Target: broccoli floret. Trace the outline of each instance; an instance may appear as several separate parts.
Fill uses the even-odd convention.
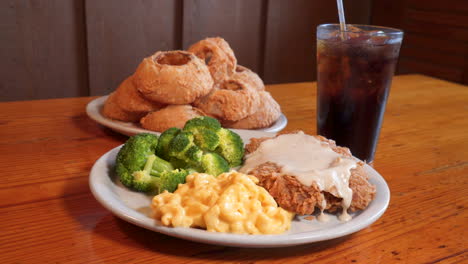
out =
[[[185,183],[186,176],[193,172],[192,171],[186,170],[181,170],[177,169],[172,171],[167,171],[159,173],[155,179],[156,184],[157,188],[157,192],[160,193],[166,190],[170,192],[174,192],[177,188],[179,184],[184,183]]]
[[[222,128],[218,120],[207,116],[202,116],[204,117],[199,117],[191,119],[192,120],[187,121],[183,129],[184,131],[194,133],[194,140],[195,144],[203,150],[208,151],[214,151],[219,144],[219,137],[216,133]]]
[[[157,185],[157,177],[151,175],[151,172],[154,164],[157,158],[154,154],[148,157],[147,161],[143,170],[136,171],[132,173],[133,179],[133,183],[132,188],[138,191],[145,192],[150,192],[154,191]]]
[[[184,125],[183,131],[190,132],[194,135],[194,143],[205,152],[209,152],[214,151],[220,155],[226,160],[227,160],[230,166],[234,167],[241,164],[244,153],[243,143],[241,138],[235,133],[230,130],[222,128],[218,120],[210,117],[205,116],[203,117],[198,117],[190,120]]]
[[[202,150],[209,151],[214,151],[218,146],[220,141],[217,133],[211,130],[205,129],[203,130],[202,130],[198,133],[194,134],[195,138],[195,142]]]
[[[194,141],[194,137],[192,133],[182,131],[171,141],[168,149],[169,153],[169,156],[179,159],[185,162],[190,165],[191,164],[196,164],[200,162],[203,154],[203,151],[195,145]]]
[[[178,128],[173,127],[175,128],[170,128],[165,131],[161,134],[159,138],[159,142],[156,148],[156,155],[166,160],[170,160],[169,151],[168,151],[170,143],[180,132],[181,130]]]
[[[201,163],[202,165],[203,170],[205,173],[210,174],[214,176],[217,176],[222,173],[229,171],[230,168],[228,163],[224,158],[219,155],[215,153],[208,153],[204,155],[203,155]]]
[[[170,157],[169,160],[169,161],[173,166],[176,169],[184,169],[188,167],[189,165],[184,161],[174,157]]]
[[[120,150],[117,155],[116,162],[116,172],[119,177],[121,182],[126,186],[130,188],[134,188],[134,179],[133,172],[141,170],[144,168],[148,158],[152,153],[153,155],[155,150],[158,143],[158,136],[153,134],[143,133],[130,137],[124,145]]]
[[[153,192],[160,193],[167,189],[170,193],[177,189],[179,183],[185,183],[185,177],[193,171],[185,170],[173,169],[172,165],[166,161],[165,161],[154,155],[150,155],[145,166],[143,170],[133,172],[134,181],[133,188],[138,191],[147,192]],[[163,169],[157,173],[156,164],[158,162],[164,165],[159,167],[159,169]]]
[[[188,131],[194,133],[198,130],[202,128],[211,130],[215,132],[219,131],[221,129],[221,125],[217,119],[211,117],[205,116],[201,116],[203,117],[197,117],[187,121],[183,129],[184,131]]]
[[[169,162],[160,158],[157,156],[155,156],[155,160],[151,169],[151,173],[152,175],[165,171],[170,171],[174,170],[174,166]]]
[[[225,158],[231,167],[235,167],[241,165],[244,152],[243,142],[240,136],[231,130],[222,128],[217,133],[220,139],[220,145],[216,148],[215,152],[219,154],[224,158]]]

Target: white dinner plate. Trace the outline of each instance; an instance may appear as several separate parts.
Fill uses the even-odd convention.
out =
[[[98,123],[111,129],[117,132],[128,136],[132,136],[139,133],[148,133],[161,134],[158,132],[152,131],[144,129],[137,123],[130,122],[126,122],[115,120],[110,119],[102,115],[102,109],[106,100],[108,96],[103,96],[98,98],[97,98],[88,103],[86,110],[87,115]],[[278,120],[271,126],[267,128],[256,129],[253,131],[272,132],[278,132],[285,128],[287,124],[287,119],[285,115],[281,114]]]
[[[181,228],[165,227],[151,217],[151,211],[150,206],[152,197],[144,194],[132,191],[123,186],[116,177],[113,171],[116,156],[121,146],[109,151],[97,160],[90,173],[90,188],[96,199],[106,208],[120,218],[141,227],[171,236],[194,241],[218,245],[244,247],[281,247],[297,245],[337,238],[356,232],[372,224],[384,213],[389,203],[390,191],[383,177],[370,166],[365,165],[365,170],[370,176],[370,182],[376,186],[377,190],[376,197],[365,210],[350,214],[354,217],[349,222],[340,222],[335,215],[330,215],[330,221],[325,223],[314,220],[307,220],[302,217],[295,217],[289,231],[278,235],[245,235],[209,232],[204,230],[192,228]],[[251,137],[273,136],[273,133],[253,131],[242,131],[241,136],[246,143]]]

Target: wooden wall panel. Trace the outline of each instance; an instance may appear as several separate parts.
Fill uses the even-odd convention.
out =
[[[153,0],[138,0],[134,1],[120,0],[86,0],[86,18],[90,85],[91,95],[102,95],[107,94],[116,88],[123,80],[134,72],[141,60],[159,50],[166,50],[177,49],[181,47],[181,1]]]
[[[165,50],[186,48],[191,44],[208,36],[221,36],[228,40],[236,53],[239,63],[256,71],[268,83],[311,81],[316,80],[316,25],[323,23],[337,23],[336,1],[314,0],[155,0],[27,0],[23,1],[7,0],[0,2],[1,27],[0,52],[2,59],[0,81],[0,101],[20,100],[107,94],[116,88],[120,82],[132,73],[143,58],[158,50]],[[374,24],[403,28],[405,35],[398,73],[420,73],[468,84],[468,2],[464,0],[447,0],[443,2],[436,0],[344,0],[347,23],[362,24]]]
[[[405,35],[401,52],[398,73],[420,73],[456,82],[468,84],[468,2],[464,0],[448,0],[443,2],[436,0],[419,1],[415,0],[383,0],[381,1],[374,1],[372,22],[376,24],[401,28],[405,31]]]
[[[306,0],[285,1],[279,0],[269,0],[268,5],[266,32],[265,59],[264,66],[264,78],[266,83],[279,83],[290,82],[311,81],[316,79],[316,28],[319,24],[326,23],[337,23],[338,19],[336,1]],[[370,0],[349,0],[344,2],[347,23],[362,24],[368,24],[370,20]]]
[[[2,21],[1,25],[0,52],[2,60],[0,71],[0,101],[6,101],[79,96],[84,96],[88,94],[88,90],[86,70],[86,58],[83,2],[79,0],[39,0],[19,1],[0,1],[0,16]]]
[[[227,40],[235,52],[239,64],[243,65],[257,72],[261,72],[263,62],[264,20],[264,16],[262,12],[267,1],[261,0],[242,1],[220,0],[185,0],[183,6],[183,47],[187,48],[196,41],[209,37],[216,36],[220,36]]]

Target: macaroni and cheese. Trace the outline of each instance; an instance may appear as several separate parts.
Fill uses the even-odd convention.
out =
[[[201,173],[195,173],[187,176],[185,184],[180,184],[178,188],[174,193],[164,192],[154,197],[152,203],[155,219],[160,220],[163,225],[177,227],[200,227],[212,232],[227,232],[247,234],[275,234],[284,232],[290,228],[293,214],[279,207],[273,198],[264,188],[257,185],[258,179],[252,176],[233,171],[233,172],[221,174],[216,178],[210,175]]]

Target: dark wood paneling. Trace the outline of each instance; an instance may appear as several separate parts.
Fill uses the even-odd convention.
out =
[[[268,17],[266,29],[265,63],[264,67],[264,78],[266,83],[281,83],[293,81],[303,81],[315,79],[316,57],[315,59],[316,39],[315,34],[317,25],[322,23],[335,22],[336,10],[336,4],[332,1],[312,1],[308,0],[292,1],[270,0],[268,6]],[[320,11],[321,15],[317,15]]]
[[[90,85],[91,95],[101,95],[106,94],[115,89],[125,78],[133,73],[141,60],[159,50],[166,50],[177,49],[181,47],[181,32],[180,23],[182,19],[180,15],[181,1],[157,0],[153,1],[143,0],[132,1],[122,0],[86,0],[86,18]]]
[[[404,47],[410,46],[411,47],[422,47],[429,46],[433,48],[437,47],[438,50],[444,53],[451,55],[459,56],[462,58],[468,54],[468,44],[460,43],[460,45],[453,45],[453,41],[449,39],[445,38],[435,38],[431,36],[432,35],[427,36],[406,31],[404,38]]]
[[[412,57],[412,58],[427,62],[431,64],[438,64],[438,65],[456,69],[462,68],[466,65],[465,56],[459,56],[455,54],[451,53],[443,52],[439,50],[434,50],[433,45],[421,46],[411,45],[412,43],[405,42],[405,48],[401,50],[400,55],[402,57]]]
[[[0,1],[0,15],[2,22],[1,26],[0,51],[2,61],[0,71],[0,101],[4,101],[81,96],[87,95],[88,91],[86,71],[86,59],[83,2],[78,0],[40,0],[18,1]]]
[[[439,11],[454,13],[460,13],[462,14],[468,12],[468,5],[466,0],[443,0],[445,1],[437,0],[423,0],[425,1],[417,0],[406,0],[407,6],[411,8],[416,8],[420,10]]]
[[[464,75],[463,69],[459,68],[448,67],[437,63],[432,63],[425,60],[418,59],[413,57],[403,56],[405,57],[401,57],[399,64],[400,69],[400,73],[404,74],[417,72],[423,74],[430,76],[434,76],[443,79],[450,80],[456,82],[463,82],[463,73]]]
[[[427,25],[433,24],[449,26],[453,27],[457,27],[468,28],[468,18],[467,14],[443,13],[437,10],[431,11],[426,11],[416,10],[410,8],[406,10],[406,18],[410,20],[418,21],[424,23]]]
[[[335,1],[309,0],[281,1],[283,0],[269,0],[268,7],[266,33],[264,76],[266,83],[277,83],[307,81],[316,80],[316,28],[319,24],[328,23],[338,23],[338,15]],[[344,1],[345,12],[347,23],[358,24],[368,24],[370,20],[370,0]]]
[[[372,7],[371,12],[371,23],[375,25],[384,26],[390,27],[401,28],[404,20],[404,13],[406,5],[408,0],[373,0],[371,6]]]
[[[400,61],[398,73],[420,73],[456,82],[468,84],[468,2],[464,0],[448,0],[443,2],[434,0],[421,1],[413,0],[384,0],[374,1],[372,23],[388,26],[398,27],[406,31],[400,55]]]
[[[235,53],[239,64],[246,66],[257,72],[260,72],[263,62],[263,52],[264,18],[262,14],[266,1],[262,0],[242,1],[220,0],[184,0],[183,44],[184,48],[188,48],[191,44],[207,37],[218,36],[222,37],[228,41]]]
[[[453,41],[468,42],[468,28],[454,27],[448,27],[444,25],[440,25],[429,23],[411,20],[407,20],[402,27],[407,34],[407,36],[425,36],[430,37],[433,41],[444,40]],[[467,3],[468,6],[468,0]]]

